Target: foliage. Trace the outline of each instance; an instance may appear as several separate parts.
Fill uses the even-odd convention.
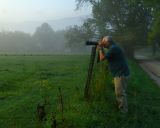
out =
[[[64,34],[65,33],[62,29],[62,31],[53,31],[53,30],[49,24],[45,23],[38,27],[33,35],[32,35],[22,32],[17,31],[13,32],[8,32],[4,31],[0,33],[0,42],[1,40],[0,47],[0,53],[4,54],[5,53],[13,53],[11,54],[18,53],[39,53],[54,53],[61,52],[65,50],[65,39],[66,41]]]
[[[54,36],[53,37],[54,33],[54,32],[50,25],[47,23],[43,23],[41,26],[36,29],[36,31],[33,36],[37,42],[40,50],[43,51],[43,50],[46,51],[48,50],[49,52],[55,49],[54,46],[53,42]]]
[[[148,0],[144,0],[145,3],[150,6],[159,6],[160,2],[159,0],[151,0],[153,1]]]
[[[86,51],[85,41],[92,37],[94,33],[92,26],[90,25],[93,25],[87,22],[86,22],[82,25],[84,26],[79,26],[75,25],[72,27],[68,27],[66,31],[65,36],[67,40],[67,47],[71,48],[72,51]],[[89,18],[88,21],[90,22],[92,21],[89,21]]]
[[[151,30],[148,35],[148,41],[151,45],[152,43],[152,49],[153,55],[155,55],[157,51],[157,45],[159,45],[160,47],[160,40],[159,36],[160,32],[160,26],[159,28],[160,24],[160,1],[158,0],[148,1],[150,0],[144,0],[144,1],[146,5],[147,6],[151,8],[152,8],[152,13],[153,17],[152,22]]]
[[[1,53],[6,52],[11,52],[11,53],[16,51],[19,52],[26,51],[30,51],[28,50],[32,51],[34,47],[33,41],[30,35],[25,33],[16,31],[17,32],[1,32],[0,35],[0,41],[1,41],[0,45],[0,49]]]
[[[151,0],[153,1],[147,0],[142,0],[145,6],[149,8],[151,8],[151,12],[152,16],[151,22],[152,24],[150,26],[151,32],[149,32],[149,37],[148,37],[150,44],[151,42],[154,43],[154,40],[158,39],[157,38],[158,32],[159,34],[158,28],[159,30],[159,24],[158,24],[160,20],[160,12],[159,14],[160,8],[160,1],[158,0]],[[138,0],[129,0],[134,3],[138,2]]]
[[[152,27],[152,30],[149,34],[149,42],[158,42],[159,44],[160,40],[160,36],[159,38],[160,32],[160,28],[159,30],[160,22],[160,13],[157,13],[156,20],[155,18],[154,23]]]
[[[77,0],[78,4],[77,6],[79,6],[84,3],[89,2],[92,6],[92,13],[93,15],[92,22],[93,20],[98,32],[100,36],[109,35],[113,35],[117,41],[118,40],[123,45],[126,50],[129,50],[126,52],[132,52],[127,54],[133,56],[133,52],[134,48],[135,45],[146,45],[148,32],[148,27],[151,23],[151,9],[145,6],[144,5],[143,1],[130,2],[127,0]]]

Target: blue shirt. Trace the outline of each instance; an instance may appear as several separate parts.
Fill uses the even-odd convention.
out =
[[[108,65],[111,72],[114,77],[119,76],[129,76],[130,72],[129,74],[129,69],[126,59],[124,55],[124,53],[120,46],[119,47],[116,43],[112,43],[105,55],[105,57],[108,61]]]

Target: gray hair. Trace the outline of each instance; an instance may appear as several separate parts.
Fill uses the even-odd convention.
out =
[[[104,39],[102,40],[110,41],[108,42],[113,42],[112,36],[106,36],[102,38]]]

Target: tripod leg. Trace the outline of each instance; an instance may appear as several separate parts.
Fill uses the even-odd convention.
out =
[[[84,96],[86,99],[89,99],[89,94],[90,86],[92,75],[94,63],[96,54],[96,46],[92,47],[92,48],[90,60],[89,69],[88,70],[88,74],[85,87]]]

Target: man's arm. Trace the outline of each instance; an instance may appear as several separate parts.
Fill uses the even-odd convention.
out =
[[[105,53],[103,47],[100,47],[99,50],[99,55],[100,61],[101,61],[105,60]]]

